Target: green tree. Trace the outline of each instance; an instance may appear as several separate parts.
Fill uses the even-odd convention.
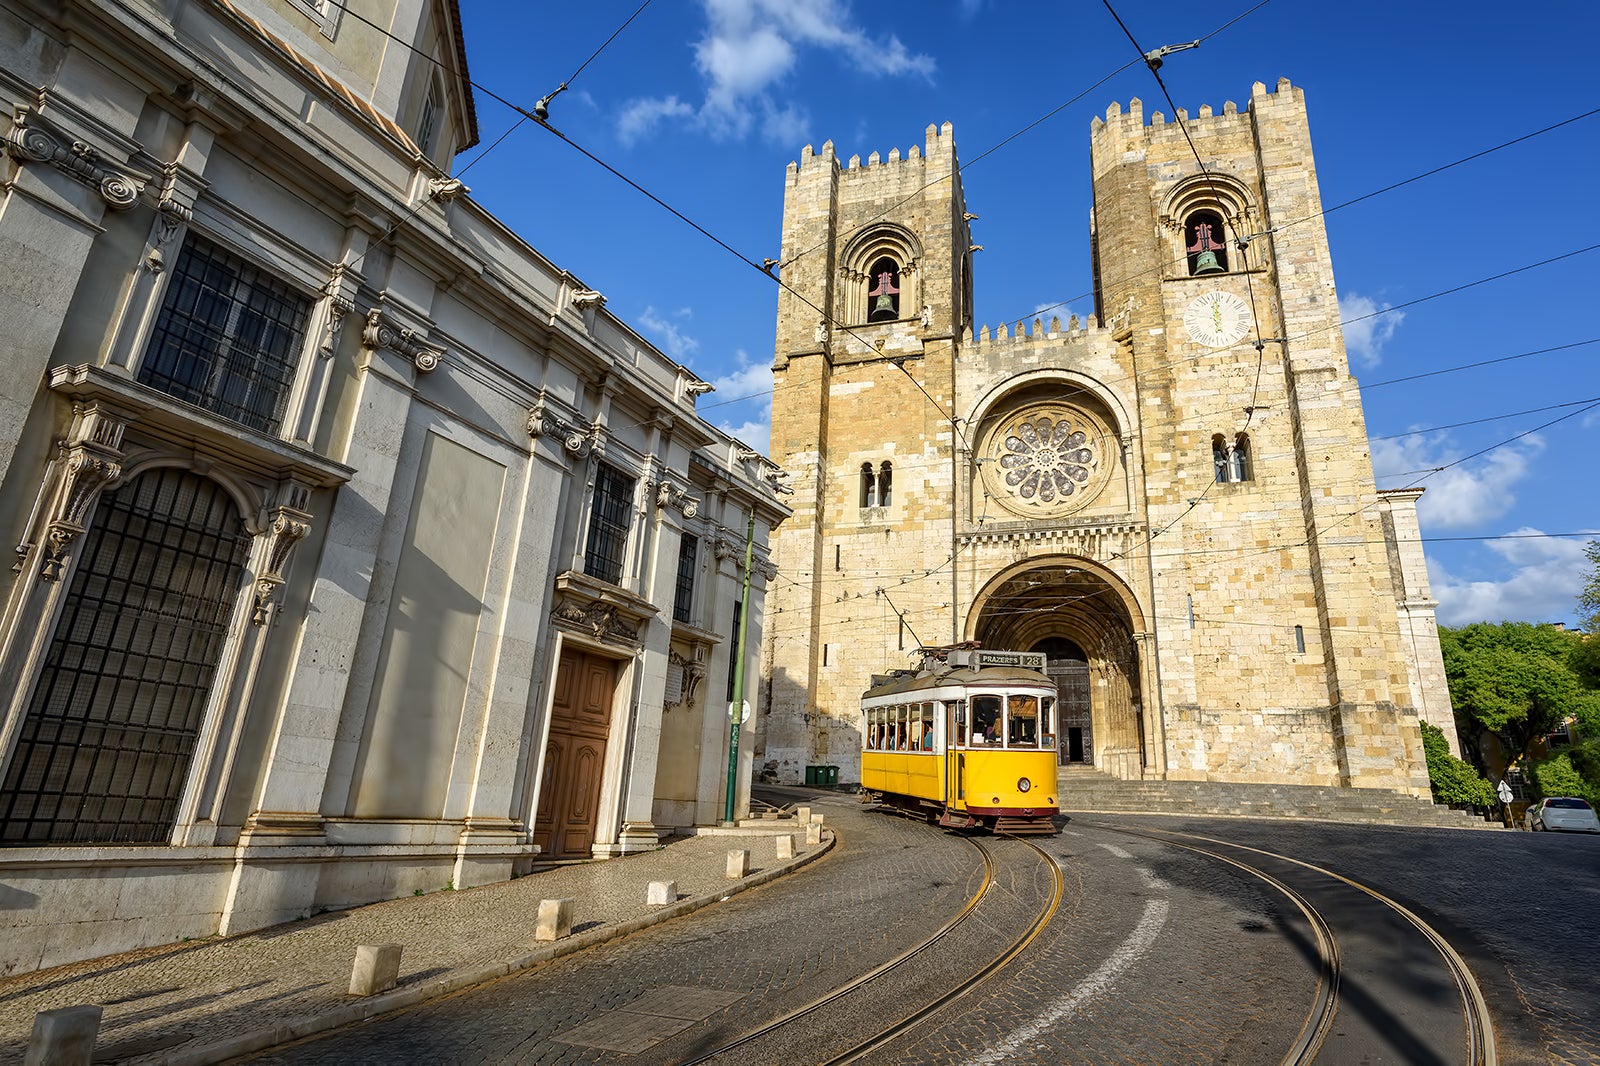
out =
[[[1545,759],[1534,765],[1531,772],[1541,796],[1575,796],[1588,800],[1592,807],[1600,803],[1600,788],[1592,781],[1585,778],[1576,767],[1571,753],[1562,752]]]
[[[1495,804],[1497,798],[1493,789],[1474,766],[1450,754],[1449,743],[1440,729],[1423,721],[1421,727],[1426,758],[1434,800],[1438,803],[1477,806],[1489,806]]]
[[[1497,624],[1475,623],[1458,629],[1440,628],[1441,647],[1459,731],[1468,738],[1487,732],[1498,738],[1509,766],[1525,756],[1534,740],[1552,731],[1571,715],[1588,708],[1587,689],[1569,662],[1581,642],[1580,636],[1546,625],[1510,622]]]
[[[1600,633],[1600,540],[1592,540],[1587,543],[1585,550],[1590,566],[1583,588],[1577,598],[1579,624],[1584,631],[1591,634]]]

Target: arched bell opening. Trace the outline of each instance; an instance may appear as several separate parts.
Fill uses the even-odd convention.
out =
[[[1091,765],[1121,778],[1143,777],[1146,728],[1143,713],[1141,663],[1135,636],[1144,629],[1128,589],[1087,561],[1058,559],[1032,561],[995,577],[977,598],[967,633],[985,648],[1045,652],[1048,672],[1057,683],[1061,719],[1058,758],[1063,765]]]

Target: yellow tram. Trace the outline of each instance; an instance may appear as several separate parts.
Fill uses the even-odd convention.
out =
[[[879,802],[952,828],[980,828],[1018,834],[1046,834],[1058,832],[1053,816],[1057,814],[1056,689],[1045,671],[1045,654],[953,647],[928,653],[923,669],[876,676],[862,699],[863,728],[862,783],[865,794]]]

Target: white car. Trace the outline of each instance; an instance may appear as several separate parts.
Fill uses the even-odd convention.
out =
[[[1525,820],[1528,829],[1532,831],[1567,831],[1600,833],[1600,820],[1591,806],[1586,800],[1574,797],[1548,797],[1528,807]]]

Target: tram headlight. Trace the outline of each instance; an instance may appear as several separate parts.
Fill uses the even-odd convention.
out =
[[[1030,780],[1026,777],[1021,777],[1016,784],[1019,791],[1025,793],[1031,790],[1032,784]]]

